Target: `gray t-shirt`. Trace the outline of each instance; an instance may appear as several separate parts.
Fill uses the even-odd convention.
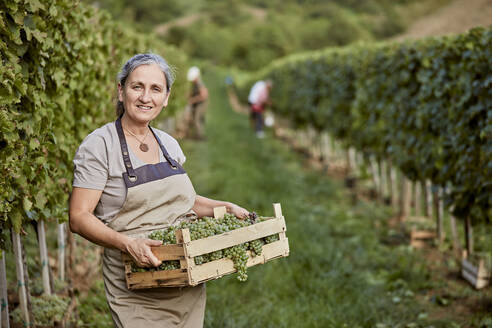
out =
[[[126,170],[124,164],[119,140],[116,128],[114,122],[107,124],[91,133],[83,140],[76,153],[73,161],[74,167],[74,172],[73,187],[102,190],[103,192],[94,212],[94,215],[106,223],[115,215],[119,212],[126,198],[126,187],[122,175]],[[186,158],[176,140],[165,132],[153,128],[169,155],[181,165],[185,162]],[[146,165],[146,163],[139,159],[132,151],[130,147],[128,147],[131,162],[134,168]],[[163,153],[159,150],[160,162],[165,161]]]

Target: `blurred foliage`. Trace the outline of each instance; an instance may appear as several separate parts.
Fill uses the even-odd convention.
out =
[[[47,294],[31,298],[32,313],[34,319],[34,323],[37,327],[41,326],[46,327],[51,326],[55,327],[61,323],[70,303],[70,299],[68,297],[55,295],[45,295]],[[19,324],[26,326],[26,323],[22,320],[21,308],[19,305],[12,313],[13,322]]]
[[[274,59],[299,51],[320,49],[325,47],[346,45],[359,41],[370,41],[383,39],[401,33],[405,28],[406,21],[402,16],[406,8],[418,2],[424,7],[437,0],[413,0],[352,0],[348,1],[336,0],[327,1],[317,0],[233,0],[226,1],[214,0],[171,0],[163,2],[156,0],[144,0],[133,2],[126,0],[85,0],[110,11],[115,19],[123,20],[127,23],[133,23],[144,32],[156,30],[165,25],[168,29],[160,35],[165,41],[181,48],[194,58],[207,59],[224,66],[233,66],[243,69],[258,69],[266,65]]]

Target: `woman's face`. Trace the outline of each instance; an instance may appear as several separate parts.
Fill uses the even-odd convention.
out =
[[[166,88],[166,79],[164,74],[157,64],[150,64],[137,67],[128,77],[124,86],[118,83],[119,99],[123,103],[125,110],[125,116],[137,123],[148,123],[160,113],[163,107],[167,106],[169,95]]]

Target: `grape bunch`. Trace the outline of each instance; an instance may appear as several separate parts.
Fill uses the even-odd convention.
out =
[[[242,220],[227,212],[223,218],[216,219],[209,217],[182,222],[178,225],[169,227],[165,229],[153,231],[149,236],[150,239],[161,240],[163,245],[176,244],[175,230],[189,228],[191,240],[196,240],[220,234],[267,220],[268,218],[258,216],[255,212],[251,212],[249,218]],[[222,258],[227,258],[232,260],[238,273],[238,281],[247,281],[247,270],[248,250],[252,257],[261,255],[263,245],[279,240],[278,234],[270,236],[209,253],[194,257],[195,264],[200,265],[212,261],[218,260]],[[163,261],[159,267],[153,268],[139,268],[135,266],[131,267],[133,272],[139,272],[165,270],[175,270],[180,268],[180,263],[177,261]]]

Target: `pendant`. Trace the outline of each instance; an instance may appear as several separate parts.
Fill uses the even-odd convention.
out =
[[[147,152],[149,149],[148,145],[145,143],[141,143],[139,147],[139,149],[143,152]]]

